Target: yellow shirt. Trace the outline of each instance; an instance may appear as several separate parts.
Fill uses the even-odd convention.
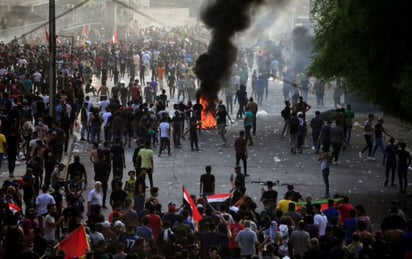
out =
[[[128,179],[125,184],[125,188],[124,189],[128,194],[128,198],[132,200],[133,202],[134,198],[134,195],[136,179]]]
[[[290,202],[291,203],[293,203],[293,201],[291,200],[282,199],[278,201],[277,206],[276,208],[279,209],[284,213],[286,213],[288,210]]]
[[[2,154],[6,153],[7,143],[5,135],[0,133],[0,154]]]

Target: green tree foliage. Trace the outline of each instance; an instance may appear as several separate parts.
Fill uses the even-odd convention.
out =
[[[385,112],[405,120],[412,121],[412,41],[410,36],[412,25],[412,15],[408,6],[409,1],[395,0],[313,0],[312,14],[314,23],[315,38],[314,43],[313,59],[309,69],[309,74],[322,79],[329,80],[342,77],[347,83],[346,87],[350,90],[358,92],[365,98],[382,107]]]

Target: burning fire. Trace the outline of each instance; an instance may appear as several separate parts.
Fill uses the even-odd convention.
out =
[[[209,104],[206,99],[205,99],[201,97],[199,101],[203,108],[202,107],[201,118],[202,122],[201,127],[202,129],[206,129],[215,128],[217,125],[215,115],[215,111],[214,107],[209,107]]]

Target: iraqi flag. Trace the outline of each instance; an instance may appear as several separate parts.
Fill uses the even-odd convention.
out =
[[[87,238],[84,227],[82,224],[81,226],[76,229],[72,232],[64,239],[55,246],[55,249],[58,249],[64,251],[65,255],[65,259],[80,258],[86,258],[86,253],[91,250],[90,249],[90,245]]]
[[[45,27],[45,39],[48,44],[50,43],[50,37],[49,33]]]
[[[112,43],[114,44],[118,44],[119,43],[118,38],[118,34],[117,30],[115,30],[113,35],[112,38]]]
[[[321,211],[328,209],[328,199],[320,199],[322,200],[317,200],[312,202],[312,206],[314,204],[320,204],[321,206]],[[302,201],[304,202],[296,202],[296,210],[300,211],[302,207],[306,205],[306,202]],[[341,199],[339,198],[335,198],[334,201],[334,207]]]
[[[86,25],[84,25],[82,29],[82,36],[87,39],[88,39],[89,35],[89,33],[88,29]]]
[[[192,214],[193,221],[196,223],[197,223],[202,220],[203,217],[202,216],[199,212],[197,207],[195,203],[190,196],[190,195],[186,188],[183,185],[183,196],[184,202],[186,202],[189,206],[191,210]]]
[[[232,196],[232,194],[230,193],[223,193],[225,194],[220,194],[210,195],[206,197],[209,204],[214,203],[222,203],[228,201]]]
[[[14,214],[16,213],[20,213],[22,210],[19,206],[13,203],[8,203],[9,210]]]

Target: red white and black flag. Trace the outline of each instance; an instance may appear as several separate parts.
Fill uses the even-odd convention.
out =
[[[113,44],[118,44],[119,43],[118,36],[117,28],[114,32],[113,37],[112,35],[112,40],[111,40]]]
[[[183,199],[186,204],[187,202],[188,207],[191,209],[193,221],[196,223],[199,223],[203,218],[201,214],[199,212],[197,207],[195,203],[192,199],[189,193],[185,187],[183,185]]]
[[[87,39],[89,38],[89,31],[87,25],[84,25],[82,29],[82,36]]]

